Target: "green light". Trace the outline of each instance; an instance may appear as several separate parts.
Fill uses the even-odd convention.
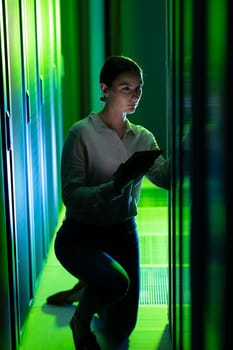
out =
[[[219,84],[222,80],[222,69],[224,68],[225,64],[226,51],[227,25],[226,0],[222,0],[220,4],[218,0],[209,0],[207,10],[208,15],[207,30],[207,35],[208,39],[207,46],[208,68],[209,79],[209,83],[213,92],[219,91]]]

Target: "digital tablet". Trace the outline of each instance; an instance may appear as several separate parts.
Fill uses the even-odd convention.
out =
[[[146,168],[152,166],[152,165],[156,159],[157,158],[163,153],[163,150],[149,150],[147,151],[138,151],[133,154],[124,164],[124,168],[126,169],[132,170],[139,167]]]

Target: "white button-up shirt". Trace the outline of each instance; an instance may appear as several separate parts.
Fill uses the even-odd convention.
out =
[[[66,207],[66,216],[76,220],[96,225],[107,225],[122,222],[137,214],[137,205],[140,195],[142,179],[138,179],[123,190],[121,194],[116,194],[113,179],[113,175],[121,163],[126,161],[130,157],[137,151],[160,149],[152,133],[143,127],[132,123],[126,118],[126,130],[122,140],[117,133],[106,125],[98,115],[94,114],[90,114],[89,116],[79,121],[72,126],[64,145],[62,155],[61,169],[62,183],[62,195],[63,201]],[[168,189],[170,176],[169,161],[160,155],[151,167],[146,175],[150,181],[159,186]]]

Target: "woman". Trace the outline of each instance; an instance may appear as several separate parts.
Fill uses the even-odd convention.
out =
[[[169,189],[169,162],[160,155],[155,161],[145,164],[134,164],[132,171],[123,167],[125,163],[136,151],[146,151],[160,149],[153,135],[147,130],[141,126],[135,125],[127,120],[127,114],[134,113],[138,105],[142,94],[143,78],[143,71],[136,62],[129,58],[121,56],[113,56],[106,60],[100,73],[100,87],[103,95],[104,107],[100,112],[92,114],[73,125],[63,147],[61,170],[62,182],[62,193],[63,201],[66,207],[66,217],[57,234],[55,242],[55,252],[58,259],[69,272],[80,280],[83,291],[75,312],[70,323],[76,349],[82,350],[86,349],[93,350],[101,349],[89,326],[94,314],[98,314],[106,331],[119,343],[130,335],[136,325],[139,299],[139,252],[137,227],[135,219],[137,212],[137,203],[139,199],[142,179],[145,174],[154,184]],[[73,290],[74,295],[79,288],[77,285]]]

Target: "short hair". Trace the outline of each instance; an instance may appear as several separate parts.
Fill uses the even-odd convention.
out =
[[[141,78],[142,80],[143,78],[143,71],[141,67],[132,59],[128,57],[124,56],[110,56],[105,62],[101,70],[100,75],[100,83],[105,83],[107,86],[111,86],[112,83],[120,74],[130,72],[138,74]]]

